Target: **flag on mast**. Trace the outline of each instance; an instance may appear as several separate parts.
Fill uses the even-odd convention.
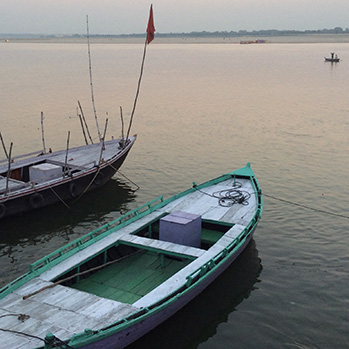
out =
[[[147,43],[150,44],[150,43],[154,38],[155,29],[153,19],[153,12],[152,5],[151,5],[149,18],[148,22],[147,31]]]

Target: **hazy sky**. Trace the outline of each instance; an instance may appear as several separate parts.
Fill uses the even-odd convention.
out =
[[[349,28],[349,0],[153,0],[155,30],[160,33],[202,31],[228,31],[274,29],[306,30],[310,29],[331,29],[335,27]],[[0,25],[0,33],[64,34],[84,34],[86,30],[86,15],[89,15],[90,34],[119,34],[140,33],[145,32],[151,0],[1,0]]]

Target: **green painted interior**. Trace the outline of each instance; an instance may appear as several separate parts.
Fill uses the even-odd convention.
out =
[[[192,261],[188,259],[181,260],[167,257],[161,257],[161,255],[151,251],[141,250],[140,252],[130,256],[116,263],[106,267],[73,285],[71,287],[94,294],[98,296],[122,302],[131,304],[136,301],[166,280]]]

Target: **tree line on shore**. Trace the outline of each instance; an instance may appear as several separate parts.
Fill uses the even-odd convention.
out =
[[[157,37],[169,38],[173,37],[175,38],[205,37],[203,38],[212,37],[217,37],[219,38],[247,36],[257,37],[286,36],[308,35],[317,34],[349,34],[349,28],[343,29],[340,27],[336,27],[332,29],[306,30],[302,31],[298,30],[275,30],[277,29],[247,31],[248,30],[230,31],[216,31],[212,32],[204,31],[199,32],[195,31],[186,33],[156,33]],[[86,37],[86,34],[60,35],[51,35],[29,34],[0,34],[0,37],[15,38],[47,38],[70,37],[77,38],[82,37]],[[133,38],[144,37],[144,33],[140,34],[120,34],[116,35],[110,34],[90,34],[90,37],[101,38]]]

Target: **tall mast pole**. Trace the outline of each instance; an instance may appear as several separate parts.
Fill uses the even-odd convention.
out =
[[[89,66],[90,84],[91,91],[91,95],[93,110],[95,118],[97,129],[99,140],[100,142],[101,138],[101,135],[98,123],[98,120],[95,106],[94,97],[93,85],[92,76],[91,57],[90,48],[89,31],[88,16],[86,16],[87,30],[87,38],[88,48]]]

